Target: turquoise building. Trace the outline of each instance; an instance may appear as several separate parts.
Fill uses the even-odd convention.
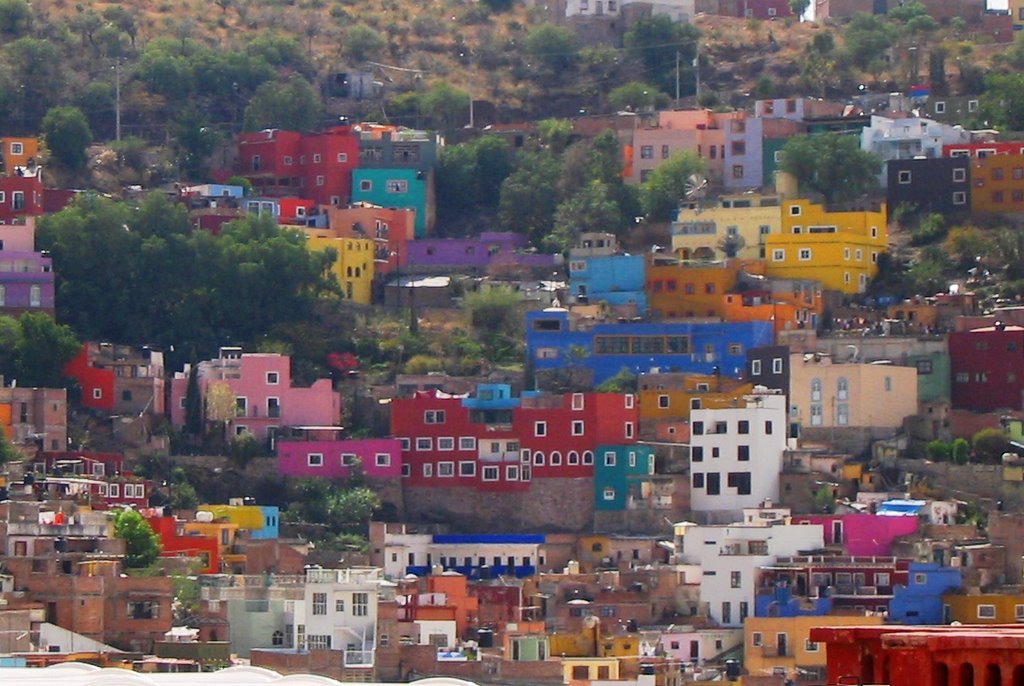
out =
[[[623,446],[597,446],[595,453],[595,471],[594,476],[595,498],[595,511],[621,511],[627,508],[631,484],[655,473],[655,459],[653,449],[644,445],[634,444]]]
[[[364,202],[387,208],[413,209],[415,213],[414,225],[416,238],[422,238],[433,228],[434,218],[433,185],[433,172],[414,169],[382,168],[361,168],[353,169],[352,203]]]

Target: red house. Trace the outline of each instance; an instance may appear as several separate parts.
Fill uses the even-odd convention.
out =
[[[635,443],[639,409],[632,395],[588,393],[557,395],[528,394],[521,398],[513,397],[507,384],[481,384],[473,397],[450,396],[435,390],[419,392],[412,397],[392,401],[392,433],[402,443],[403,473],[409,486],[475,486],[478,490],[504,492],[527,490],[532,479],[593,477],[595,456],[598,446]]]
[[[982,412],[993,411],[999,409],[1023,409],[1024,400],[1024,327],[1006,325],[997,321],[994,326],[952,333],[949,340],[949,349],[952,371],[952,404],[954,408]]]
[[[350,197],[352,171],[358,163],[359,141],[349,126],[337,126],[318,133],[307,134],[271,129],[240,135],[238,161],[235,172],[251,181],[256,194],[274,197],[299,196],[312,199],[316,204],[333,205],[346,205]]]
[[[199,558],[204,562],[204,566],[199,572],[206,574],[215,574],[220,572],[220,557],[218,541],[214,538],[208,536],[194,535],[185,535],[178,525],[182,523],[172,516],[150,516],[147,520],[154,532],[159,536],[162,546],[161,557],[182,557]]]
[[[41,176],[42,167],[37,167],[35,173],[31,175],[14,175],[0,177],[0,223],[6,224],[13,223],[16,218],[27,216],[38,216],[44,214],[44,191]]]
[[[994,155],[1015,155],[1024,154],[1024,144],[1020,141],[995,141],[983,143],[966,143],[943,145],[943,157],[959,157],[982,158]]]

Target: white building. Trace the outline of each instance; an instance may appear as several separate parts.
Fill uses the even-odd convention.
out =
[[[385,580],[380,568],[314,569],[307,569],[303,601],[295,603],[293,623],[295,634],[293,644],[300,649],[326,649],[343,651],[345,667],[373,667],[377,636],[378,601],[394,599],[396,585]]]
[[[753,615],[756,587],[756,571],[759,567],[771,564],[776,557],[818,549],[824,546],[823,527],[819,524],[797,524],[781,523],[716,525],[702,526],[684,522],[675,525],[677,561],[686,564],[699,564],[702,569],[700,593],[702,603],[707,603],[709,616],[724,626],[740,626],[747,617]]]
[[[630,4],[634,0],[567,0],[566,7],[566,17],[607,17],[614,18],[620,16],[625,6]],[[645,5],[649,6],[652,15],[668,15],[673,22],[690,22],[695,14],[695,0],[660,0],[653,3],[645,1]]]
[[[783,457],[786,447],[787,409],[785,396],[776,391],[763,391],[744,397],[743,407],[693,410],[691,414],[691,509],[696,512],[733,511],[757,506],[766,500],[778,500]]]
[[[887,161],[897,159],[912,159],[921,157],[934,158],[943,157],[943,145],[967,143],[971,142],[971,133],[959,126],[952,126],[924,118],[916,117],[896,119],[873,115],[870,126],[864,128],[861,133],[861,148],[866,151],[875,153]]]

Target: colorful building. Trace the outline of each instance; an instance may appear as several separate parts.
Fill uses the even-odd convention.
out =
[[[891,621],[905,624],[920,625],[933,625],[947,623],[944,601],[944,596],[955,591],[962,586],[961,568],[944,567],[935,563],[911,563],[908,569],[908,581],[906,585],[898,585],[893,588],[893,597],[889,604],[888,615]]]
[[[703,260],[736,257],[742,259],[763,259],[765,255],[765,242],[767,235],[781,232],[781,214],[779,197],[774,195],[745,195],[723,196],[714,206],[694,206],[679,209],[671,226],[672,240],[671,250],[683,260]]]
[[[466,238],[427,238],[409,242],[407,246],[408,261],[407,268],[418,272],[433,271],[463,271],[483,273],[492,267],[503,265],[539,269],[548,277],[557,264],[555,255],[530,253],[528,239],[524,234],[512,232],[483,232],[477,236]]]
[[[337,424],[341,415],[341,396],[333,390],[331,379],[319,379],[309,387],[299,387],[292,384],[290,357],[274,353],[242,353],[241,348],[223,347],[217,359],[200,362],[197,370],[199,391],[206,404],[217,403],[230,406],[219,408],[225,415],[216,421],[223,421],[229,434],[235,436],[250,433],[260,440],[272,439],[283,427],[300,426],[332,426]],[[177,373],[171,382],[171,422],[174,427],[184,426],[186,419],[185,404],[190,368]]]
[[[44,215],[44,191],[42,179],[42,167],[36,167],[32,169],[0,176],[0,221],[4,224],[11,224],[20,218]]]
[[[709,110],[658,111],[658,120],[654,126],[635,129],[632,146],[627,152],[630,156],[627,165],[631,174],[625,181],[635,184],[642,183],[648,179],[654,168],[677,152],[691,152],[704,159],[707,165],[709,178],[715,183],[723,183],[726,166],[726,127],[729,120],[746,116],[738,112],[716,113]]]
[[[646,445],[633,444],[626,446],[599,445],[596,449],[596,464],[594,470],[595,509],[602,511],[626,510],[631,493],[635,497],[640,493],[640,484],[644,477],[655,475],[655,461],[653,448]]]
[[[718,262],[681,262],[661,259],[652,254],[646,269],[646,287],[650,308],[653,314],[665,319],[704,317],[722,318],[724,314],[724,294],[735,290],[741,271],[747,268],[758,268],[757,263],[746,263],[735,259]]]
[[[433,173],[412,168],[367,168],[361,167],[353,171],[352,203],[367,203],[384,207],[413,210],[415,214],[414,225],[416,238],[421,238],[429,234],[433,229],[435,219]]]
[[[887,183],[886,203],[891,212],[902,205],[914,208],[917,212],[949,214],[970,211],[972,204],[971,160],[961,156],[952,157],[893,160],[886,165]]]
[[[952,367],[952,404],[954,408],[982,412],[988,412],[1002,408],[1022,409],[1024,401],[1024,328],[997,323],[993,326],[951,333],[949,339],[949,351]]]
[[[341,287],[345,299],[358,304],[368,305],[372,301],[375,272],[375,241],[371,238],[340,238],[333,229],[304,228],[309,250],[321,251],[329,248],[335,250],[336,258],[331,267],[331,271]]]
[[[942,595],[942,600],[946,607],[943,622],[958,622],[962,624],[1013,624],[1024,621],[1024,593],[1015,588],[1016,592],[997,592],[976,594],[949,593]]]
[[[875,206],[861,210],[835,210],[800,199],[784,201],[782,209],[782,231],[777,234],[768,234],[766,241],[766,275],[772,278],[786,278],[819,281],[824,289],[836,290],[850,295],[864,292],[877,271],[879,255],[887,249],[887,222],[885,205]]]
[[[144,414],[161,415],[165,413],[165,387],[163,353],[146,346],[139,347],[107,343],[86,342],[76,356],[65,365],[64,374],[76,380],[81,391],[80,403],[84,406],[109,413],[125,415],[139,415]]]
[[[184,522],[172,516],[152,516],[147,518],[147,522],[160,539],[161,549],[160,556],[166,558],[186,558],[198,560],[200,574],[221,574],[220,546],[217,539],[211,536],[197,535],[184,532]]]
[[[970,160],[970,209],[972,213],[1016,213],[1024,210],[1024,153],[987,155]]]
[[[29,312],[43,312],[52,315],[54,311],[55,279],[51,256],[34,250],[34,218],[24,216],[23,223],[13,224],[6,221],[0,227],[0,313],[16,317]]]
[[[39,139],[30,137],[0,137],[0,159],[2,159],[3,171],[9,174],[15,173],[15,168],[31,168],[37,166],[39,159]]]
[[[400,442],[392,438],[376,439],[359,439],[339,440],[335,439],[307,440],[282,439],[277,442],[278,471],[287,476],[306,478],[321,478],[331,480],[349,478],[355,469],[371,478],[398,478],[402,472],[402,452]]]
[[[827,663],[825,646],[809,638],[811,629],[817,627],[868,626],[883,625],[884,619],[881,615],[851,615],[778,617],[750,617],[744,623],[744,668],[747,674],[754,676],[776,676],[781,674],[791,678],[807,678],[814,674],[819,679],[824,677]]]
[[[773,338],[772,322],[728,323],[704,323],[690,322],[668,323],[600,323],[575,328],[567,310],[552,308],[527,314],[526,338],[528,359],[535,371],[579,369],[591,375],[595,384],[599,384],[625,369],[635,374],[648,373],[654,370],[741,376],[746,365],[746,351],[750,348],[771,343]]]
[[[742,396],[752,393],[752,384],[739,380],[718,375],[680,374],[644,374],[639,380],[638,397],[641,423],[676,420],[688,425],[692,410],[733,406]]]
[[[900,537],[913,535],[918,531],[919,521],[916,516],[892,516],[864,513],[818,515],[817,514],[797,515],[793,517],[794,523],[819,524],[823,527],[826,545],[840,547],[846,554],[856,556],[887,556],[893,554],[893,543]]]
[[[338,238],[373,238],[374,273],[377,276],[393,273],[407,264],[409,251],[407,245],[415,238],[415,211],[411,209],[388,208],[370,204],[361,204],[345,207],[325,207],[326,224]]]

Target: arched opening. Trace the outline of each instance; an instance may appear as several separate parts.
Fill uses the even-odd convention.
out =
[[[939,662],[934,664],[933,669],[933,673],[932,686],[949,686],[949,667],[944,663]]]
[[[1014,667],[1013,673],[1013,677],[1012,682],[1013,686],[1024,686],[1024,665],[1018,665]]]
[[[1002,686],[1001,669],[998,664],[990,663],[985,667],[985,677],[984,682],[985,686]]]
[[[973,664],[966,662],[961,664],[959,672],[959,686],[974,686],[974,669]]]

